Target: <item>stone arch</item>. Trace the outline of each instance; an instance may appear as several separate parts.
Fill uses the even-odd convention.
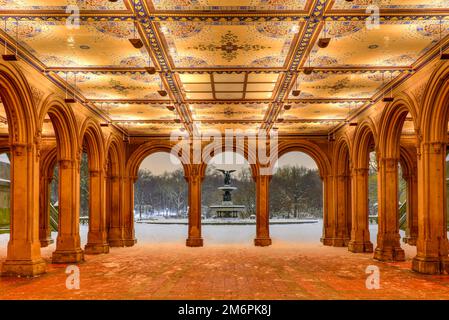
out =
[[[369,150],[371,146],[371,143],[374,143],[374,149],[378,155],[378,137],[376,128],[373,121],[369,118],[361,122],[357,129],[355,133],[354,140],[354,146],[352,152],[353,165],[357,168],[365,168],[369,160]]]
[[[89,224],[88,241],[85,248],[85,254],[97,254],[109,252],[109,246],[107,242],[106,209],[106,201],[105,196],[106,186],[104,165],[105,161],[103,135],[99,124],[91,118],[87,118],[82,125],[79,137],[81,147],[84,141],[87,150],[89,170]]]
[[[80,147],[83,147],[83,142],[86,141],[86,147],[88,152],[89,166],[89,171],[96,171],[103,170],[104,156],[104,142],[102,132],[100,127],[98,123],[91,118],[87,118],[83,123],[79,135]]]
[[[157,152],[161,152],[172,153],[173,145],[168,143],[162,143],[160,142],[156,143],[152,142],[148,142],[139,146],[130,156],[127,162],[126,167],[126,172],[130,177],[137,178],[138,170],[143,160],[150,155]],[[184,170],[184,175],[187,176],[190,174],[190,170],[189,159],[186,157],[181,157],[177,155],[183,166]]]
[[[259,167],[257,159],[257,156],[254,151],[250,151],[247,144],[243,146],[239,145],[234,145],[232,150],[226,150],[224,145],[221,146],[219,154],[225,152],[233,152],[238,154],[242,156],[248,163],[251,169],[252,174],[253,178],[257,177],[259,174]],[[205,146],[202,150],[202,155],[206,154],[207,158],[203,160],[200,166],[200,170],[201,176],[205,177],[204,176],[209,162],[215,155],[214,145],[212,143]]]
[[[2,266],[2,272],[6,275],[34,276],[45,272],[45,264],[40,254],[39,229],[39,212],[38,208],[39,186],[38,182],[39,166],[40,133],[37,129],[37,114],[30,87],[25,77],[19,69],[11,65],[0,64],[0,95],[6,111],[11,151],[11,200],[10,205],[11,211],[10,236],[6,260]]]
[[[379,147],[383,156],[387,158],[399,158],[400,152],[400,138],[402,131],[403,124],[408,113],[412,116],[415,132],[419,131],[418,130],[419,121],[415,104],[411,97],[404,93],[395,98],[394,102],[387,104],[381,116],[380,124],[381,123],[379,135]]]
[[[421,134],[420,138],[425,141],[438,142],[442,142],[447,140],[447,129],[449,117],[449,63],[441,62],[436,66],[434,71],[429,79],[424,92],[423,97],[422,109],[420,121]]]
[[[25,77],[19,69],[13,66],[9,65],[0,64],[0,94],[7,116],[8,126],[10,141],[11,145],[18,144],[29,144],[36,142],[35,138],[38,134],[36,127],[37,114],[31,90]]]
[[[295,140],[297,141],[280,142],[278,148],[278,156],[279,158],[283,155],[289,152],[296,151],[303,152],[310,156],[316,163],[318,167],[320,175],[322,179],[327,176],[331,173],[331,166],[329,158],[320,147],[316,144],[312,142],[304,140]],[[270,162],[274,165],[274,160]]]
[[[48,114],[51,120],[55,133],[57,144],[58,160],[68,160],[75,159],[78,151],[78,144],[77,133],[78,131],[76,119],[72,109],[64,103],[60,97],[53,94],[47,97],[43,102],[39,116],[39,127],[41,131],[42,129],[45,117]]]
[[[336,142],[336,146],[333,153],[333,158],[336,162],[333,167],[334,173],[336,175],[349,174],[350,167],[352,162],[351,157],[350,144],[346,136],[340,136]]]

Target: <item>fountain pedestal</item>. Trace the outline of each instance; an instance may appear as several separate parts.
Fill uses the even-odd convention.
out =
[[[225,185],[225,186],[217,188],[223,191],[223,200],[221,205],[212,205],[209,207],[214,213],[214,218],[241,218],[241,213],[245,212],[245,205],[237,205],[233,204],[231,192],[237,189],[237,188],[229,185]]]

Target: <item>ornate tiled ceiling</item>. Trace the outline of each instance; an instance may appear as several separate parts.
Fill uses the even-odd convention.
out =
[[[102,113],[104,117],[132,135],[167,135],[173,130],[191,134],[195,128],[205,132],[215,130],[273,128],[284,134],[325,135],[363,108],[367,108],[394,85],[403,81],[429,60],[439,47],[449,42],[449,4],[447,0],[424,1],[410,0],[313,0],[133,0],[111,2],[107,0],[65,1],[0,0],[0,35],[11,47],[18,43],[19,56],[41,71],[70,95],[75,91],[77,99]],[[380,10],[379,28],[372,28],[366,9],[375,4]],[[68,27],[75,5],[80,11],[80,27]],[[331,39],[327,48],[319,48],[318,39],[325,36]],[[129,38],[141,38],[142,46],[137,49],[130,43]],[[155,67],[156,73],[148,73],[148,67]],[[304,73],[307,67],[314,68],[311,74]],[[299,90],[300,94],[292,95],[292,89]]]

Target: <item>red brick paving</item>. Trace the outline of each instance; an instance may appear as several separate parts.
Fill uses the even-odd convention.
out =
[[[48,274],[32,279],[18,278],[0,278],[0,299],[449,299],[449,275],[434,276],[422,275],[410,271],[411,260],[416,249],[406,246],[407,261],[399,263],[383,263],[374,261],[371,254],[355,254],[348,252],[346,248],[332,248],[313,243],[294,244],[290,243],[277,243],[267,249],[243,245],[208,246],[201,248],[187,248],[180,244],[139,244],[131,248],[112,248],[110,254],[97,256],[86,256],[86,262],[79,265],[81,274],[81,290],[68,290],[65,286],[66,277],[64,265],[48,265]],[[365,286],[366,275],[365,270],[368,265],[377,265],[380,269],[380,290],[368,290]],[[42,251],[44,256],[49,262],[52,250],[48,248]],[[5,253],[0,252],[3,261]]]

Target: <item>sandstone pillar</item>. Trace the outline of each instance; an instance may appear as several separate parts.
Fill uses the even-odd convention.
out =
[[[352,212],[352,223],[351,238],[348,244],[348,250],[355,253],[368,252],[373,252],[373,245],[370,240],[368,216],[369,212],[368,207],[368,168],[354,168],[352,171],[352,181],[351,185],[352,191],[352,204],[351,208]]]
[[[436,142],[425,142],[421,144],[418,159],[418,227],[417,254],[412,263],[412,269],[419,272],[427,274],[438,274],[448,270],[448,250],[446,209],[445,178],[445,168],[446,146],[444,142],[434,141]]]
[[[123,178],[118,176],[110,176],[108,179],[109,204],[108,209],[110,210],[109,215],[108,243],[112,247],[121,247],[125,246],[125,241],[124,214],[123,216],[124,211],[122,208],[123,186]]]
[[[192,165],[191,171],[189,175],[185,177],[187,181],[188,185],[188,201],[189,205],[188,226],[188,237],[186,241],[186,245],[190,247],[199,247],[203,246],[203,240],[201,234],[201,185],[203,178],[200,173],[199,165],[194,164],[196,165]]]
[[[6,261],[2,264],[2,271],[3,275],[8,275],[33,276],[45,273],[46,269],[46,265],[40,254],[39,227],[39,162],[35,145],[13,144],[11,150],[11,199],[10,206],[11,210],[10,227],[10,239],[8,244]]]
[[[398,165],[399,159],[395,158],[385,158],[381,157],[378,162],[379,163],[378,174],[378,225],[377,246],[374,254],[374,258],[381,261],[405,261],[405,256],[404,250],[400,247],[398,202]]]
[[[257,246],[268,246],[272,244],[269,232],[269,188],[271,177],[271,175],[263,175],[259,174],[259,175],[255,177],[256,185],[256,237],[253,243]]]
[[[329,246],[333,244],[334,239],[336,232],[336,218],[335,216],[333,196],[334,188],[334,177],[331,175],[327,175],[322,179],[323,185],[323,232],[322,236],[320,240],[323,244]]]
[[[105,207],[106,205],[106,193],[105,195],[106,183],[105,174],[103,170],[91,170],[89,177],[89,224],[88,241],[85,247],[85,254],[94,254],[109,253],[109,246],[107,240],[106,217]]]
[[[341,174],[336,176],[333,186],[334,199],[335,203],[335,231],[331,244],[332,246],[341,247],[347,246],[350,239],[350,230],[348,230],[350,223],[350,203],[350,176],[345,174]]]
[[[406,205],[407,223],[405,235],[402,242],[412,245],[416,245],[418,234],[418,192],[417,177],[416,170],[402,177],[407,181],[407,201]]]
[[[59,210],[58,233],[55,252],[53,252],[52,263],[77,263],[84,260],[84,253],[80,246],[79,223],[80,197],[80,184],[79,169],[80,161],[69,159],[63,159],[59,161]]]
[[[124,192],[123,196],[124,202],[124,245],[128,247],[133,246],[138,241],[135,237],[134,224],[134,184],[138,177],[129,176],[124,178]]]
[[[50,205],[51,183],[53,178],[52,176],[48,176],[46,172],[41,173],[39,188],[39,236],[41,247],[46,247],[55,241],[51,238],[51,230],[49,222],[50,218]]]

